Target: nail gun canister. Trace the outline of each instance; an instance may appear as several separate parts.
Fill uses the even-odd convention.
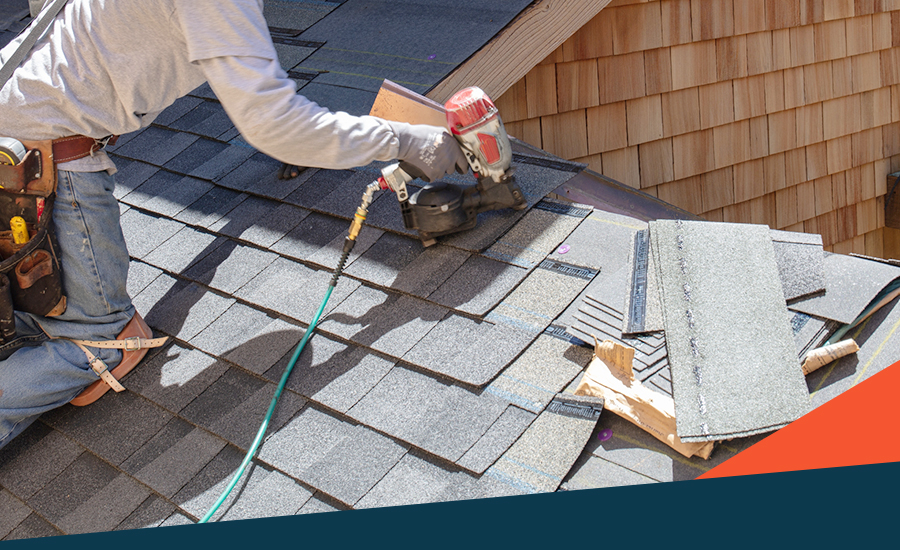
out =
[[[13,138],[5,137],[0,137],[0,164],[11,165],[16,165],[24,158],[27,152],[23,144],[19,141]]]

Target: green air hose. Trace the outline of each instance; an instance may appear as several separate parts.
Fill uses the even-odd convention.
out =
[[[276,406],[289,377],[307,342],[312,335],[341,274],[367,215],[367,210],[372,201],[374,193],[382,188],[377,180],[366,187],[361,204],[356,212],[343,247],[342,254],[319,308],[300,342],[297,346],[281,378],[270,404],[266,415],[254,439],[241,464],[229,484],[216,502],[198,523],[207,523],[227,498],[245,471],[262,441]]]

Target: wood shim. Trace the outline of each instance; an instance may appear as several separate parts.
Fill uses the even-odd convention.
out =
[[[388,80],[384,80],[371,109],[369,114],[386,120],[416,124],[426,124],[448,128],[445,110],[442,105]]]
[[[630,421],[686,457],[698,456],[708,460],[713,448],[713,442],[691,443],[683,443],[676,433],[675,406],[672,398],[650,390],[634,379],[632,365],[635,349],[608,340],[601,343],[595,339],[594,357],[575,392],[576,395],[587,395],[601,397],[605,400],[604,408]]]
[[[445,101],[460,89],[470,86],[479,86],[492,98],[498,98],[510,87],[521,79],[535,66],[553,52],[566,40],[598,14],[612,0],[538,0],[511,22],[483,47],[428,92],[427,96],[437,101]]]

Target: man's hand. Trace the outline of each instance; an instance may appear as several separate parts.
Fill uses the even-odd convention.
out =
[[[298,176],[302,172],[306,170],[306,167],[302,167],[283,163],[279,169],[276,176],[280,180],[284,180],[291,179]]]
[[[462,150],[456,141],[445,129],[436,126],[422,125],[417,125],[388,121],[400,144],[398,156],[401,168],[413,177],[421,179],[427,182],[431,182],[455,171],[464,174],[468,169],[468,164]]]

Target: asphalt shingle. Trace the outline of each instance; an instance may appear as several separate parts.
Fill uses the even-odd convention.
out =
[[[181,273],[195,263],[203,258],[212,250],[218,246],[223,238],[189,227],[185,226],[169,239],[143,258],[144,262],[173,273]]]
[[[509,406],[487,431],[456,463],[461,466],[480,475],[495,462],[518,438],[536,417],[534,413],[529,412],[514,406]]]
[[[113,467],[107,464],[93,454],[85,452],[69,465],[52,484],[46,486],[28,499],[27,504],[49,521],[57,524],[64,518],[73,512],[85,501],[111,483],[120,474]]]
[[[114,529],[121,530],[136,529],[160,526],[165,520],[173,514],[175,507],[170,503],[155,495],[151,495],[142,503],[126,518]]]
[[[7,536],[26,518],[32,513],[31,509],[5,489],[0,489],[0,540]]]
[[[255,150],[251,148],[239,145],[229,145],[229,146],[190,172],[188,175],[202,179],[215,181],[221,178],[239,166],[254,154]]]
[[[184,227],[182,223],[166,218],[153,216],[131,208],[121,216],[120,221],[129,254],[134,258],[141,259],[174,235]]]
[[[525,269],[478,255],[473,255],[451,276],[436,290],[429,295],[428,299],[451,308],[477,315],[483,315],[501,301],[517,285],[522,281],[529,272]]]
[[[177,214],[175,219],[194,226],[208,227],[217,221],[228,212],[232,210],[242,201],[246,199],[248,195],[220,187],[215,186]]]
[[[255,277],[279,257],[274,253],[242,245],[230,239],[223,239],[213,244],[217,246],[184,272],[185,276],[193,280],[229,294],[233,293]]]
[[[152,126],[147,128],[128,142],[115,149],[116,154],[128,158],[143,161],[156,166],[162,166],[183,151],[198,139],[199,136]]]
[[[137,393],[171,411],[177,413],[206,389],[227,370],[227,364],[198,350],[187,348],[176,343],[168,346],[149,360],[145,360],[130,374],[127,381],[129,390]]]
[[[173,287],[159,303],[145,318],[148,324],[162,331],[187,341],[194,337],[223,313],[236,301],[232,298],[225,298],[210,291],[195,283],[187,283],[181,282]]]
[[[134,465],[143,462],[147,463],[133,473],[135,478],[170,499],[186,484],[225,446],[226,442],[198,428],[192,428],[177,418],[174,422],[185,425],[159,433],[159,439],[151,440],[141,454],[140,459],[135,461]],[[171,437],[179,432],[183,432],[186,428],[190,431],[173,441]],[[125,465],[131,466],[127,462],[122,466],[128,471]]]
[[[7,535],[3,540],[13,540],[28,539],[63,535],[64,533],[60,531],[38,515],[37,513],[32,513]]]
[[[227,148],[228,144],[203,138],[198,139],[176,156],[162,166],[166,169],[184,175],[191,173],[205,163],[211,158],[217,155]]]
[[[83,448],[73,442],[58,431],[52,429],[41,422],[35,422],[0,451],[0,485],[22,500],[27,500],[44,487],[48,485],[83,453]]]
[[[146,499],[150,495],[150,491],[125,474],[120,474],[109,483],[93,494],[85,495],[85,500],[74,510],[59,520],[58,525],[62,530],[69,534],[108,531],[112,530],[135,511]]]

